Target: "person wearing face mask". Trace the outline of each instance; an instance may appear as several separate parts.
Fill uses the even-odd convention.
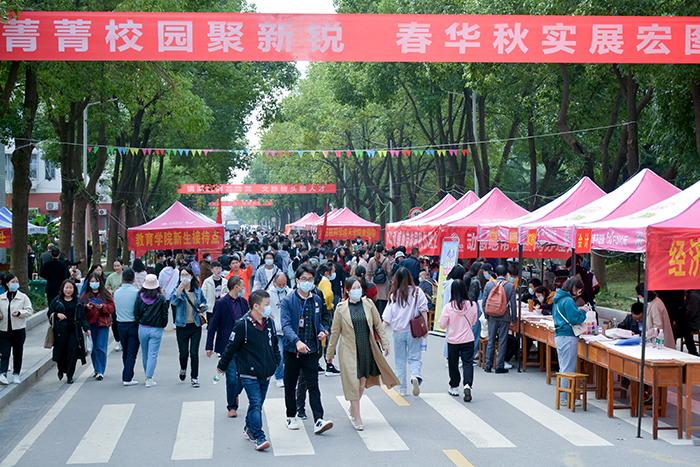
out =
[[[227,283],[222,276],[222,265],[217,261],[211,262],[211,270],[212,274],[203,281],[202,289],[207,305],[207,321],[211,322],[213,315],[214,306],[217,300],[228,293]]]
[[[201,340],[203,316],[205,319],[206,303],[200,287],[192,269],[188,266],[180,271],[180,283],[173,293],[170,302],[175,308],[175,316],[176,334],[178,346],[180,368],[179,377],[180,381],[184,381],[186,377],[188,359],[191,360],[191,385],[194,389],[199,387],[198,375],[199,365],[199,348]]]
[[[348,298],[338,304],[333,320],[330,340],[326,360],[330,363],[338,349],[342,385],[345,399],[350,402],[349,414],[351,423],[356,430],[361,432],[364,428],[360,410],[360,401],[366,388],[383,384],[390,388],[399,385],[399,380],[384,357],[389,355],[390,343],[377,308],[371,300],[364,298],[361,283],[356,277],[350,277],[345,282],[345,289]]]
[[[16,276],[11,272],[2,277],[2,286],[6,291],[0,295],[0,384],[20,384],[20,375],[22,364],[24,343],[26,338],[26,319],[33,314],[32,304],[28,296],[19,290],[20,285]],[[13,365],[12,380],[8,379],[7,375],[11,352],[13,357]]]
[[[538,287],[542,286],[542,281],[538,278],[531,278],[528,282],[528,288],[526,292],[521,293],[520,297],[520,301],[524,303],[528,303],[529,310],[532,310],[535,305],[536,298],[535,295],[535,291]]]
[[[249,401],[244,430],[244,437],[253,442],[256,450],[261,451],[268,449],[271,445],[263,430],[262,417],[262,409],[269,385],[270,378],[275,372],[281,358],[277,341],[277,334],[274,322],[271,318],[272,309],[270,305],[270,295],[263,290],[253,291],[250,297],[251,311],[237,322],[231,335],[231,339],[225,349],[217,366],[217,370],[219,374],[227,373],[228,368],[233,362],[235,357],[242,387],[245,391]]]
[[[93,343],[93,349],[90,355],[94,370],[93,376],[98,382],[103,380],[107,362],[107,351],[109,335],[109,330],[112,324],[115,311],[115,304],[112,296],[105,288],[100,275],[96,272],[87,276],[86,282],[88,286],[87,290],[81,295],[80,300],[84,307],[87,321],[90,327]]]
[[[78,299],[78,289],[76,284],[69,279],[65,279],[59,288],[58,295],[50,302],[47,313],[53,330],[54,342],[52,353],[52,359],[57,365],[59,381],[63,379],[64,374],[67,378],[67,384],[72,384],[77,361],[80,360],[83,366],[86,362],[86,351],[84,335],[87,336],[91,334],[90,327],[85,316],[85,309]]]
[[[285,274],[281,272],[275,277],[274,286],[270,293],[270,304],[272,311],[272,318],[274,321],[278,337],[278,343],[280,348],[280,352],[284,352],[283,348],[282,329],[280,315],[281,301],[293,292],[292,289],[287,286],[287,278]],[[284,361],[281,359],[275,374],[276,385],[279,389],[284,387]]]
[[[226,277],[227,282],[232,276],[237,276],[241,278],[243,282],[243,290],[240,295],[245,299],[248,300],[253,283],[254,266],[241,262],[240,256],[237,254],[233,254],[230,258],[230,270]],[[222,297],[226,294],[222,293]]]
[[[534,290],[535,300],[534,307],[534,311],[538,312],[544,315],[552,315],[552,310],[553,304],[554,292],[550,292],[547,288],[543,286],[539,286]]]
[[[263,290],[267,291],[272,285],[275,276],[280,270],[274,263],[275,256],[270,250],[264,254],[264,265],[262,266],[256,271],[253,290]]]
[[[336,272],[333,263],[327,263],[320,266],[317,270],[317,276],[319,280],[317,287],[322,293],[327,311],[333,311],[334,295],[331,282],[336,279]]]
[[[113,272],[106,278],[105,285],[107,291],[114,295],[116,291],[122,284],[123,264],[121,260],[118,259],[113,262]],[[112,326],[112,330],[115,341],[114,350],[118,352],[122,350],[122,348],[119,330],[118,322],[115,315]]]
[[[242,297],[241,293],[244,288],[244,284],[241,278],[236,275],[228,279],[227,287],[228,293],[215,302],[213,317],[208,326],[205,348],[207,357],[211,359],[212,353],[223,354],[236,322],[242,318],[249,310],[249,303]],[[240,385],[235,362],[227,366],[226,377],[226,388],[228,417],[233,418],[237,417],[238,403],[238,397],[242,389]]]

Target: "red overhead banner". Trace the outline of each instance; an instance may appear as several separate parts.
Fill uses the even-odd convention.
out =
[[[380,227],[370,227],[358,226],[354,227],[348,226],[318,226],[318,235],[319,239],[328,240],[351,240],[359,237],[371,243],[378,241],[380,237]]]
[[[225,207],[268,207],[273,206],[273,200],[225,200],[223,201],[213,201],[209,203],[210,207],[224,206]]]
[[[206,228],[176,228],[160,230],[140,231],[133,229],[128,229],[128,240],[129,248],[134,250],[138,256],[150,251],[155,250],[188,249],[222,250],[224,244],[224,231],[223,227],[208,227]]]
[[[648,288],[652,290],[684,290],[697,289],[700,283],[700,232],[691,230],[686,231],[659,229],[652,228],[648,229],[647,240],[647,260],[646,269]]]
[[[182,194],[230,194],[234,193],[253,194],[336,194],[336,184],[223,184],[219,185],[191,184],[179,185],[177,193]]]
[[[0,27],[0,60],[47,61],[301,61],[423,62],[615,63],[700,63],[700,17],[579,16],[501,15],[293,14],[159,12],[23,12]]]

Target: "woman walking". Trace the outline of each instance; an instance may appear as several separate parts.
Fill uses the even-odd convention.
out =
[[[98,274],[94,272],[87,277],[88,289],[81,295],[80,300],[85,308],[85,312],[86,318],[90,326],[93,343],[93,349],[90,355],[94,370],[93,377],[98,381],[103,381],[105,369],[106,370],[109,330],[112,324],[115,307],[112,295],[106,289]]]
[[[180,271],[180,283],[173,293],[170,302],[175,308],[175,315],[176,335],[178,344],[180,367],[179,377],[180,381],[184,381],[186,377],[188,357],[191,361],[191,385],[194,389],[199,387],[198,375],[199,365],[199,349],[202,331],[202,317],[206,310],[206,301],[192,270],[189,266]]]
[[[146,268],[143,262],[140,258],[135,258],[132,263],[132,268],[135,274],[134,286],[135,286],[139,289],[141,289],[147,275]]]
[[[141,348],[144,371],[146,379],[145,386],[150,387],[157,385],[153,378],[155,370],[164,328],[167,326],[169,305],[161,291],[159,282],[155,275],[151,274],[146,276],[144,283],[137,297],[134,310],[135,319],[139,326],[138,331],[139,341]]]
[[[54,342],[52,357],[53,361],[57,363],[58,371],[58,379],[61,380],[66,375],[68,384],[72,384],[77,360],[81,360],[82,364],[86,364],[86,357],[84,335],[91,335],[90,327],[86,319],[83,305],[78,298],[78,290],[76,284],[71,279],[65,279],[60,287],[58,294],[51,302],[48,310],[49,318],[53,328]]]
[[[468,292],[465,282],[460,279],[455,279],[451,285],[451,299],[444,307],[440,316],[439,323],[442,328],[447,330],[446,340],[448,348],[449,394],[453,396],[459,396],[460,377],[458,361],[461,359],[463,375],[462,381],[463,385],[463,400],[469,403],[472,399],[473,372],[474,340],[473,326],[478,318],[477,304],[468,297]]]
[[[24,343],[26,338],[26,319],[33,314],[32,304],[28,296],[19,291],[19,282],[16,276],[11,272],[4,275],[1,286],[6,290],[0,297],[0,384],[20,384],[20,375],[22,364]],[[13,357],[13,371],[11,380],[6,376],[9,367],[10,353]]]
[[[383,321],[389,325],[393,332],[396,371],[400,382],[400,395],[407,395],[406,366],[409,366],[412,394],[419,397],[422,380],[421,372],[422,362],[421,347],[424,337],[413,337],[410,324],[411,320],[420,316],[427,322],[428,303],[424,293],[414,283],[411,273],[405,267],[400,267],[394,276],[388,305],[383,314]]]
[[[578,338],[573,329],[573,325],[579,324],[584,322],[586,318],[586,313],[577,307],[574,297],[578,296],[583,290],[584,285],[580,278],[573,277],[566,280],[562,288],[558,289],[553,300],[553,309],[552,313],[555,329],[555,341],[557,349],[559,368],[559,373],[576,372],[578,354]],[[566,405],[566,394],[562,393],[562,403]],[[562,384],[566,385],[568,381],[563,381]]]
[[[360,432],[364,428],[360,412],[360,401],[365,389],[383,383],[390,389],[399,384],[398,379],[384,358],[389,352],[390,346],[377,309],[372,301],[364,297],[360,281],[354,276],[345,280],[345,291],[348,298],[338,304],[333,320],[330,340],[326,358],[329,365],[333,359],[340,339],[339,359],[341,371],[341,379],[345,399],[350,402],[350,416],[353,427]],[[382,342],[378,343],[376,337]]]

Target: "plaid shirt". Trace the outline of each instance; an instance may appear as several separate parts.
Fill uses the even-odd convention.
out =
[[[303,343],[309,347],[311,353],[316,353],[318,349],[317,346],[317,334],[314,324],[315,301],[313,299],[313,294],[308,299],[302,300],[303,312],[302,314],[304,322],[304,328],[300,326],[298,334]]]

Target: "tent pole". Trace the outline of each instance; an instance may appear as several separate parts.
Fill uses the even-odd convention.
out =
[[[576,252],[575,248],[572,248],[571,267],[571,277],[575,277],[576,275]]]
[[[641,438],[641,428],[643,412],[644,388],[645,366],[645,356],[647,328],[648,294],[647,279],[645,274],[644,285],[643,319],[641,342],[640,380],[639,386],[638,403],[637,412],[638,410],[637,429],[637,438]],[[656,393],[651,396],[656,398]],[[641,261],[641,254],[640,256],[640,263]]]
[[[518,286],[516,289],[516,301],[518,320],[517,345],[517,350],[518,372],[522,372],[522,327],[521,319],[522,321],[521,310],[521,293],[520,280],[522,276],[523,248],[523,244],[518,244],[518,263],[517,267],[518,281]]]
[[[638,285],[641,281],[641,254],[638,255],[637,272],[637,283]]]

